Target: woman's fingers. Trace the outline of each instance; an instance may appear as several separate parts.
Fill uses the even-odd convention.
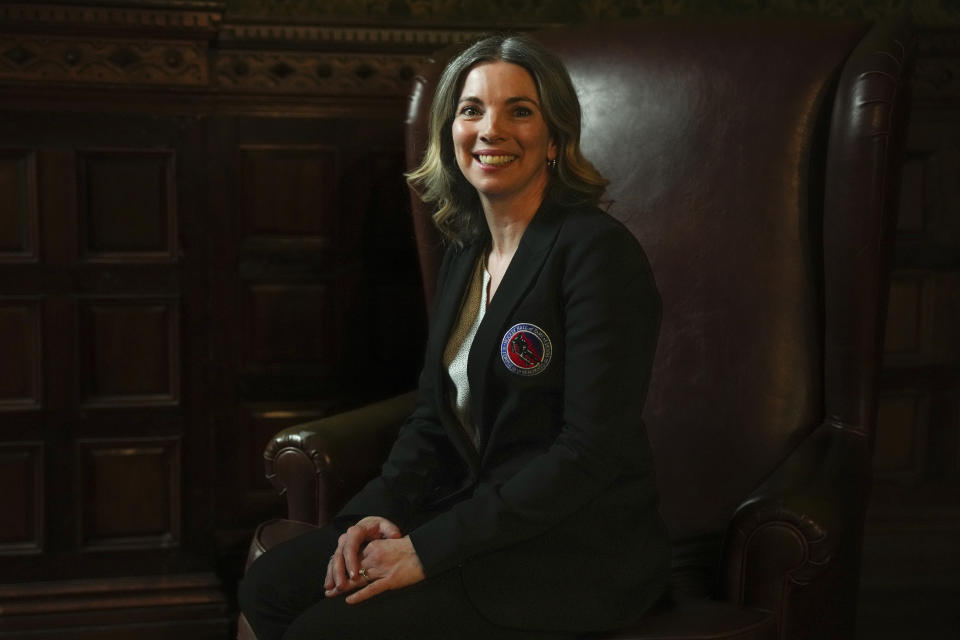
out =
[[[359,557],[362,545],[368,542],[371,531],[369,529],[358,524],[350,527],[343,536],[341,536],[342,543],[339,548],[344,561],[345,569],[347,575],[351,580],[357,577],[360,566],[360,561]]]
[[[333,571],[334,560],[336,553],[329,558],[324,581],[324,587],[325,591],[331,591],[335,587],[335,583]]]
[[[402,533],[399,527],[389,520],[381,518],[378,524],[381,539],[394,539],[403,537]]]
[[[346,601],[349,604],[356,604],[369,599],[383,592],[397,587],[391,585],[391,581],[387,579],[375,579],[366,586],[347,596]]]
[[[346,598],[347,604],[356,604],[388,590],[402,588],[419,582],[425,578],[422,566],[409,537],[398,539],[389,539],[371,542],[364,548],[362,556],[365,577],[371,582],[367,585],[356,591]]]
[[[327,577],[324,582],[325,597],[333,597],[347,593],[365,585],[368,582],[358,575],[357,577],[351,580],[346,574],[344,567],[343,556],[339,549],[337,550],[328,563]]]
[[[350,567],[350,556],[353,555],[353,564],[358,563],[356,550],[362,542],[356,539],[362,536],[362,530],[356,527],[352,527],[339,537],[337,548],[330,560],[327,580],[325,580],[325,589],[343,592],[350,590],[356,586],[351,584]],[[327,585],[332,581],[333,585],[329,587]]]
[[[377,567],[373,574],[369,573],[365,558],[370,543],[379,540],[389,539],[394,540],[403,537],[399,527],[385,518],[369,515],[347,529],[339,538],[337,549],[329,561],[324,582],[325,597],[331,597],[352,591],[361,587],[365,587],[386,573],[382,567]],[[367,567],[362,576],[360,569]]]
[[[328,562],[327,576],[324,582],[325,595],[328,597],[335,595],[343,588],[347,581],[342,564],[342,557],[339,546]]]

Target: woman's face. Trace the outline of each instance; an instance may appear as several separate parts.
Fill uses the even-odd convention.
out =
[[[537,90],[533,78],[524,68],[508,62],[496,61],[477,65],[468,72],[457,104],[452,133],[457,164],[465,177],[478,192],[483,204],[510,200],[540,203],[548,181],[546,161],[556,157],[557,150],[542,114]]]

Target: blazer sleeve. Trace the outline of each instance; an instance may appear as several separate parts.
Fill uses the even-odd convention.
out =
[[[466,558],[528,539],[544,532],[598,498],[609,487],[625,474],[640,477],[650,496],[636,496],[631,505],[616,505],[618,509],[642,508],[642,504],[656,505],[652,460],[641,417],[659,328],[660,302],[645,255],[630,232],[612,220],[598,232],[576,241],[568,252],[559,289],[564,311],[565,354],[562,409],[563,423],[553,444],[504,482],[487,486],[409,533],[428,576],[454,567]],[[603,526],[603,523],[587,523],[583,526]]]

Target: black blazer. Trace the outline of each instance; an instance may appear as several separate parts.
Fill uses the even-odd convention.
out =
[[[665,528],[658,513],[652,460],[641,415],[658,332],[659,299],[646,257],[633,235],[611,216],[594,208],[571,209],[545,202],[529,225],[476,334],[468,359],[472,418],[481,439],[477,449],[453,416],[442,355],[483,242],[448,250],[440,268],[436,301],[416,410],[403,427],[380,476],[369,484],[340,512],[343,519],[377,514],[393,520],[409,535],[428,576],[459,567],[469,596],[484,615],[503,626],[576,632],[618,627],[637,619],[662,593],[668,576],[669,554]]]

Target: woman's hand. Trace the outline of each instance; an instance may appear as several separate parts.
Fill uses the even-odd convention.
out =
[[[397,589],[414,584],[424,579],[425,575],[418,556],[409,536],[398,539],[375,540],[366,545],[362,551],[361,558],[365,579],[369,584],[346,598],[347,604],[356,604],[388,590]]]
[[[368,584],[369,580],[360,575],[361,563],[360,555],[365,546],[374,541],[400,538],[403,534],[396,525],[385,518],[377,516],[369,516],[362,519],[340,536],[336,550],[329,560],[324,582],[325,596],[330,597],[347,593]]]

